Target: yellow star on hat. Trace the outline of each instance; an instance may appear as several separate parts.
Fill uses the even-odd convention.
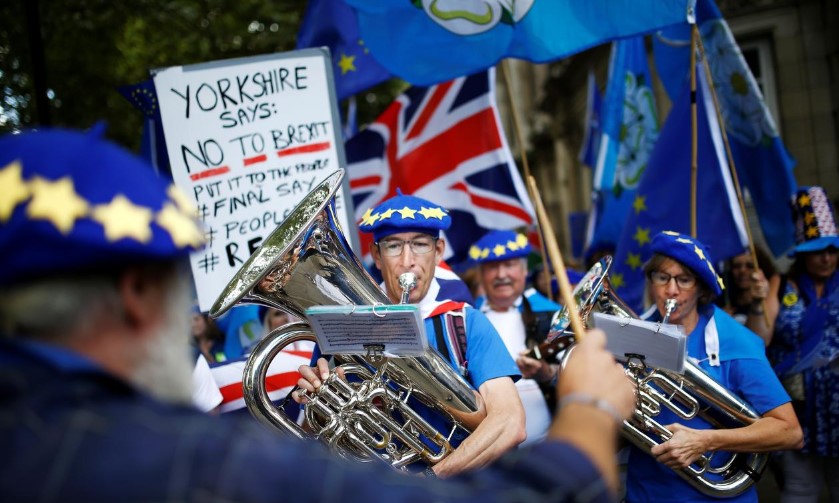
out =
[[[191,246],[200,246],[204,241],[204,235],[201,230],[192,219],[182,212],[178,211],[174,205],[167,203],[157,215],[156,219],[157,223],[169,233],[175,245],[180,247]]]
[[[432,208],[421,207],[419,212],[423,217],[427,219],[436,218],[442,220],[445,215],[445,213],[442,209],[438,207]]]
[[[506,248],[504,245],[498,244],[492,250],[496,257],[497,256],[503,256],[506,252]]]
[[[371,225],[379,218],[378,214],[373,215],[373,209],[369,207],[362,217],[361,225]]]
[[[152,218],[152,211],[147,208],[135,205],[123,195],[119,194],[114,197],[110,203],[95,206],[91,212],[93,219],[103,225],[106,238],[111,242],[124,238],[132,238],[141,243],[147,243],[153,235],[150,226]]]
[[[27,208],[27,214],[30,218],[50,221],[62,234],[69,234],[76,220],[88,213],[89,205],[87,201],[79,196],[75,190],[72,179],[67,176],[56,181],[52,181],[37,177],[31,181],[32,199]]]
[[[174,201],[178,208],[185,213],[198,217],[198,210],[194,203],[185,195],[183,191],[173,184],[168,187],[167,192],[168,197],[173,201]]]
[[[406,206],[405,206],[401,209],[395,211],[398,211],[403,219],[409,219],[407,218],[415,219],[415,215],[417,211]]]
[[[388,209],[380,214],[378,218],[380,222],[381,221],[387,219],[388,219],[397,211],[393,209]]]
[[[30,195],[30,190],[28,184],[22,180],[22,169],[21,165],[18,161],[14,161],[9,164],[0,170],[0,185],[3,189],[0,193],[0,222],[6,222],[10,217],[16,206],[27,199]]]

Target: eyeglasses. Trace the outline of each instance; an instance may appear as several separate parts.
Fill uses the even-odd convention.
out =
[[[419,238],[411,240],[385,240],[377,243],[377,244],[382,255],[389,257],[401,256],[404,244],[409,244],[412,253],[418,255],[424,255],[434,250],[437,239],[428,237],[429,238]]]
[[[670,283],[671,279],[675,279],[677,287],[684,290],[693,288],[696,284],[696,277],[689,275],[681,275],[675,276],[659,271],[653,271],[650,275],[650,279],[653,284],[657,286],[665,286]]]
[[[747,269],[751,270],[754,269],[754,264],[751,262],[733,262],[731,265],[731,269],[734,270],[743,269]]]

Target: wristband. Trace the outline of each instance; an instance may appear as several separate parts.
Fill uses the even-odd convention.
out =
[[[576,403],[593,407],[608,414],[619,425],[623,423],[624,419],[617,409],[610,403],[604,399],[598,398],[586,393],[570,393],[560,399],[559,405],[560,409],[564,406],[571,403]]]

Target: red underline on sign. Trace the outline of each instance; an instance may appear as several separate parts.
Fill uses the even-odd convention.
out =
[[[223,167],[215,168],[196,173],[190,175],[190,180],[194,181],[219,175],[227,173],[231,170],[228,166],[221,166]]]
[[[330,142],[322,142],[298,147],[290,148],[278,151],[277,152],[278,157],[282,157],[304,153],[308,153],[321,151],[326,150],[330,148]]]
[[[244,159],[244,166],[247,166],[261,162],[263,162],[267,160],[267,156],[266,154],[262,154],[260,155]]]

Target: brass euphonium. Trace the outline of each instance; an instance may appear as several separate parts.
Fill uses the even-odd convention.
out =
[[[434,349],[429,348],[420,356],[395,358],[379,355],[332,355],[348,379],[341,379],[334,369],[315,394],[303,393],[309,399],[304,408],[305,428],[301,427],[270,400],[264,384],[270,362],[286,347],[298,341],[317,341],[307,322],[296,322],[274,330],[255,346],[247,361],[243,378],[243,393],[248,410],[262,423],[301,438],[320,439],[343,457],[364,461],[379,459],[399,470],[420,459],[429,465],[436,464],[453,450],[449,440],[459,430],[467,432],[480,422],[484,413],[477,400],[475,390]],[[238,303],[253,303],[279,309],[303,319],[307,308],[318,305],[374,305],[391,303],[353,253],[335,218],[334,199],[343,178],[343,169],[328,177],[301,201],[243,265],[216,301],[209,314],[216,318]],[[439,431],[410,407],[408,399],[417,399],[447,420],[446,431]]]
[[[664,406],[684,420],[700,417],[718,429],[751,424],[761,417],[751,406],[715,381],[697,365],[686,359],[683,373],[657,368],[649,368],[632,360],[626,366],[626,373],[636,386],[636,407],[633,415],[622,424],[622,436],[649,455],[652,447],[669,439],[673,434],[655,419]],[[674,471],[701,493],[715,497],[731,497],[742,493],[759,479],[768,459],[766,453],[728,453],[732,457],[718,468],[711,465],[713,453],[704,455],[689,467]],[[592,267],[575,287],[573,295],[583,321],[590,324],[592,311],[628,318],[639,318],[615,293],[608,278],[608,272],[612,259],[608,255]],[[555,314],[548,340],[532,353],[549,359],[553,356],[563,364],[573,346],[573,338],[566,333],[569,322],[568,311],[564,308]]]

